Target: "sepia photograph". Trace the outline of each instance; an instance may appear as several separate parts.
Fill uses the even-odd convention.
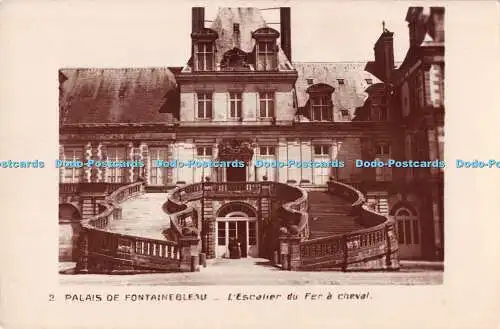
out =
[[[193,7],[185,14],[191,22],[190,35],[183,35],[190,54],[181,66],[165,61],[165,67],[64,67],[59,70],[59,124],[60,158],[55,162],[59,172],[59,270],[61,283],[146,284],[152,285],[399,284],[441,284],[444,267],[444,7],[410,7],[385,19],[383,11],[378,14],[379,28],[363,38],[371,42],[356,45],[373,51],[368,61],[334,61],[303,61],[295,56],[294,17],[301,15],[290,7],[262,8]],[[395,58],[393,25],[407,24],[407,30],[397,40],[405,39],[406,48]],[[318,40],[327,39],[330,32],[319,29],[313,32]]]

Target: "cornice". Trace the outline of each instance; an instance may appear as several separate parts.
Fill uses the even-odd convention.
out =
[[[266,82],[284,82],[295,83],[298,77],[298,72],[294,70],[292,71],[211,71],[187,72],[176,74],[176,81],[181,83],[184,82],[236,82],[234,81],[243,82],[253,82],[257,83]]]

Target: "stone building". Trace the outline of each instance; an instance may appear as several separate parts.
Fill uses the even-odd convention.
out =
[[[307,190],[322,190],[330,178],[355,186],[363,191],[379,212],[393,216],[397,219],[401,258],[437,259],[443,256],[443,178],[441,169],[357,168],[354,160],[434,160],[443,158],[443,105],[444,53],[443,9],[413,7],[408,10],[411,46],[403,62],[395,68],[393,49],[393,34],[385,28],[375,44],[375,61],[355,63],[309,63],[292,61],[291,8],[280,8],[279,30],[266,24],[258,8],[221,8],[216,18],[208,26],[203,8],[195,7],[192,11],[192,54],[183,67],[104,69],[77,68],[60,70],[60,159],[68,161],[142,161],[144,166],[129,168],[60,168],[60,183],[124,183],[144,179],[148,190],[167,191],[181,185],[198,182],[207,177],[214,182],[255,182],[266,180],[299,185]],[[249,208],[235,202],[222,205],[217,214],[216,239],[216,258],[221,256],[231,236],[242,227],[247,237],[243,243],[248,256],[258,255],[256,214]],[[207,167],[168,165],[175,161],[218,161],[225,164],[235,160],[243,161],[243,166]],[[330,167],[298,166],[272,167],[273,161],[332,162]],[[74,226],[75,214],[63,199],[61,222]],[[258,159],[270,165],[261,167]]]

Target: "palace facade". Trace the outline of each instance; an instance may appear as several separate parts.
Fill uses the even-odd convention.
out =
[[[61,69],[59,73],[60,89],[60,159],[68,161],[142,161],[145,166],[130,168],[60,168],[60,183],[124,183],[144,180],[148,191],[168,191],[176,187],[205,180],[212,182],[249,182],[274,181],[299,186],[308,191],[323,191],[331,179],[351,185],[362,191],[377,211],[396,218],[400,258],[443,259],[443,171],[439,168],[357,168],[354,160],[443,160],[444,117],[444,8],[409,7],[406,19],[409,24],[410,47],[403,62],[394,64],[393,33],[384,27],[374,47],[374,62],[325,63],[294,62],[292,56],[291,9],[281,7],[279,29],[266,24],[258,8],[221,8],[209,26],[203,8],[194,7],[192,11],[191,56],[183,67],[105,69],[81,68]],[[233,236],[244,226],[244,251],[249,256],[259,255],[257,214],[236,202],[220,208],[215,229],[215,257],[221,257],[227,249],[228,237]],[[158,166],[159,161],[242,161],[244,166]],[[258,159],[267,162],[329,162],[335,165],[327,167],[301,166],[258,166]],[[71,209],[60,207],[60,223],[74,223],[80,219]]]

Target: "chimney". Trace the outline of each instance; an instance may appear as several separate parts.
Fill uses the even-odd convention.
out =
[[[192,7],[192,32],[197,32],[204,28],[205,14],[204,7]]]
[[[444,42],[444,14],[445,10],[444,7],[430,7],[431,23],[430,21],[432,36],[435,42]]]
[[[290,7],[280,7],[280,33],[281,47],[290,62],[292,61],[291,46],[291,16]]]
[[[375,54],[375,60],[376,70],[380,79],[384,82],[389,83],[392,77],[392,73],[394,69],[394,59],[393,36],[393,32],[388,31],[384,25],[383,30],[381,35],[375,44],[374,50]]]

